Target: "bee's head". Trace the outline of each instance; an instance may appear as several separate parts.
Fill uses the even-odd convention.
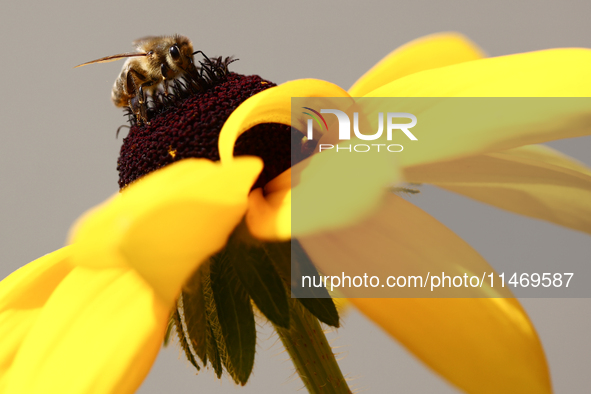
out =
[[[175,35],[171,41],[171,45],[168,49],[167,59],[170,65],[173,69],[186,71],[191,69],[193,64],[193,47],[191,42],[188,38],[179,35]]]

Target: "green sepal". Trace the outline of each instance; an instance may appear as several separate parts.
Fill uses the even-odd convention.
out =
[[[179,311],[179,308],[177,307],[174,312],[173,315],[174,324],[176,328],[177,334],[181,347],[190,363],[199,371],[200,369],[194,357],[189,344],[185,335],[185,334],[182,322],[182,318]]]
[[[291,322],[289,330],[281,327],[276,327],[277,332],[290,356],[303,383],[310,394],[351,394],[352,392],[349,388],[346,380],[341,371],[334,354],[327,340],[323,330],[317,318],[310,313],[297,299],[290,299],[291,309]]]
[[[225,353],[225,346],[223,343],[221,336],[221,328],[217,316],[217,312],[211,287],[210,272],[210,264],[208,263],[203,265],[202,280],[203,292],[205,305],[206,327],[206,348],[207,356],[218,379],[220,379],[223,373],[220,348],[223,347]],[[219,342],[216,336],[215,332],[218,332]]]
[[[171,336],[174,329],[175,328],[174,317],[172,314],[169,319],[163,342],[163,346],[166,347],[169,345]],[[174,314],[175,312],[172,313]]]
[[[219,322],[221,327],[228,357],[222,359],[228,371],[238,384],[245,385],[251,373],[254,363],[256,344],[256,329],[253,310],[248,293],[240,281],[235,271],[227,258],[225,251],[223,251],[212,258],[211,271],[211,287],[213,291]]]
[[[291,280],[291,250],[290,241],[285,242],[271,242],[263,243],[263,247],[269,259],[274,265],[287,287],[291,289],[294,283]]]
[[[332,298],[302,298],[298,299],[303,306],[322,322],[330,326],[337,328],[340,326],[338,312]]]
[[[211,363],[217,378],[221,379],[223,372],[221,358],[219,350],[212,327],[208,323],[206,335],[207,341],[207,352]]]
[[[203,292],[202,277],[204,269],[202,265],[193,275],[189,280],[183,289],[179,304],[182,308],[187,332],[187,336],[194,352],[201,360],[203,365],[207,365],[206,334],[207,328],[205,304]]]
[[[281,278],[276,271],[275,267],[263,248],[259,245],[252,244],[241,242],[236,237],[232,237],[229,242],[226,248],[228,261],[232,266],[238,277],[252,299],[261,312],[274,324],[281,327],[289,328],[289,306],[286,291]]]
[[[315,316],[322,322],[330,326],[339,327],[339,315],[333,300],[325,287],[311,287],[303,289],[298,281],[304,276],[318,276],[319,274],[311,260],[299,242],[295,239],[287,242],[265,243],[265,249],[270,259],[276,266],[279,272],[291,289],[292,297],[296,298]]]

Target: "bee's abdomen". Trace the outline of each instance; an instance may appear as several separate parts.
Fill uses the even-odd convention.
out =
[[[112,89],[111,98],[115,106],[120,107],[124,107],[129,105],[129,101],[130,97],[127,93],[127,87],[126,85],[127,73],[125,69],[120,74],[114,84]]]

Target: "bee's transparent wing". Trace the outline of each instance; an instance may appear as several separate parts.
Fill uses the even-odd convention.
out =
[[[123,53],[105,57],[84,63],[73,68],[75,68],[95,63],[104,63],[114,61],[119,59],[133,57],[141,56],[145,56],[148,54],[146,53]]]
[[[144,42],[149,41],[160,38],[162,37],[156,36],[144,36],[133,41],[132,44],[132,45],[137,47],[144,43]]]

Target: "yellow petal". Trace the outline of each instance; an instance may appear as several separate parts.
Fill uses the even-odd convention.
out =
[[[591,234],[591,169],[586,168],[581,164],[550,148],[542,146],[526,146],[506,151],[445,162],[412,167],[405,169],[405,178],[410,182],[429,183],[509,211],[544,220]]]
[[[470,393],[547,393],[551,391],[547,366],[541,345],[533,326],[517,301],[512,298],[450,298],[446,299],[424,298],[350,298],[351,302],[427,364],[455,385]],[[363,222],[349,228],[300,239],[307,252],[325,275],[354,275],[365,273],[381,277],[381,284],[388,275],[419,273],[429,270],[433,274],[460,275],[465,272],[492,272],[492,268],[467,244],[435,219],[400,197],[389,195],[385,206],[375,215]],[[498,282],[494,289],[476,288],[474,294],[497,296],[507,294],[499,291]],[[339,288],[346,295],[353,294],[350,288]],[[386,294],[376,287],[371,294]]]
[[[253,235],[259,239],[268,240],[287,240],[291,238],[291,168],[290,168],[269,182],[264,188],[264,193],[262,188],[257,189],[252,191],[249,197],[249,204],[246,216],[246,221],[250,231]]]
[[[552,392],[550,379],[544,353],[536,333],[519,303],[514,299],[500,299],[466,298],[458,299],[410,298],[404,299],[388,298],[374,299],[358,298],[349,300],[373,321],[398,340],[421,360],[453,384],[468,393],[488,394],[507,393],[539,394]]]
[[[290,189],[292,180],[291,175],[291,167],[266,184],[264,188],[266,193],[270,193],[286,189]]]
[[[416,39],[396,49],[378,63],[362,76],[349,90],[349,94],[354,97],[360,97],[394,80],[411,74],[430,69],[437,68],[482,58],[485,54],[475,44],[461,34],[455,33],[438,33]]]
[[[582,174],[591,175],[591,169],[584,164],[569,156],[548,146],[542,145],[528,145],[500,152],[506,155],[516,156],[533,160],[537,162],[543,163],[568,169],[578,172]]]
[[[587,71],[591,62],[591,50],[575,48],[568,49],[554,49],[482,59],[472,62],[466,62],[410,75],[396,80],[369,93],[366,97],[588,97],[591,91],[591,77]]]
[[[77,393],[122,394],[135,392],[147,374],[158,352],[166,327],[169,314],[169,306],[162,302],[151,287],[132,269],[119,268],[99,269],[76,267],[57,287],[39,315],[15,358],[4,393],[8,394],[33,393],[49,393],[72,394]]]
[[[247,225],[251,234],[257,238],[263,240],[287,240],[291,238],[291,189],[283,189],[271,194],[263,195],[263,190],[260,188],[253,191],[249,197],[249,205],[246,217]]]
[[[248,193],[262,168],[261,159],[253,157],[242,157],[224,165],[203,159],[190,159],[181,161],[149,175],[126,189],[102,207],[83,217],[83,222],[78,224],[72,238],[75,245],[74,264],[92,267],[132,267],[151,284],[164,301],[172,305],[185,281],[203,260],[222,248],[231,232],[243,217],[248,203]]]
[[[292,123],[291,97],[349,97],[348,93],[336,85],[325,81],[312,79],[302,79],[288,82],[261,92],[244,101],[230,116],[226,121],[220,133],[219,142],[219,154],[222,162],[232,160],[235,142],[242,133],[259,124],[266,123],[278,123],[292,126],[300,130],[306,130],[305,124]]]
[[[401,78],[371,92],[369,97],[432,97],[421,99],[400,99],[396,110],[413,113],[419,120],[413,131],[418,140],[407,143],[398,158],[403,167],[465,157],[558,139],[590,135],[591,128],[591,50],[581,49],[556,49],[501,57],[484,59],[426,71]],[[439,97],[511,97],[494,99],[443,99]],[[376,116],[375,112],[383,112],[385,108],[374,108],[365,112],[371,120]],[[518,97],[579,97],[558,99],[531,99]]]
[[[67,259],[71,251],[71,247],[66,247],[42,257],[19,269],[0,282],[0,389],[7,383],[7,375],[12,364],[14,358],[24,339],[35,322],[45,304],[53,291],[73,267],[68,263]]]
[[[271,191],[264,197],[262,191],[255,191],[251,194],[247,216],[247,223],[252,234],[259,239],[270,240],[282,240],[316,233],[352,224],[374,211],[382,200],[386,188],[401,179],[395,160],[395,155],[382,152],[352,153],[333,149],[314,155],[291,168],[291,191],[285,181],[286,175],[281,176],[269,184]],[[361,141],[353,139],[340,145],[354,145]]]

